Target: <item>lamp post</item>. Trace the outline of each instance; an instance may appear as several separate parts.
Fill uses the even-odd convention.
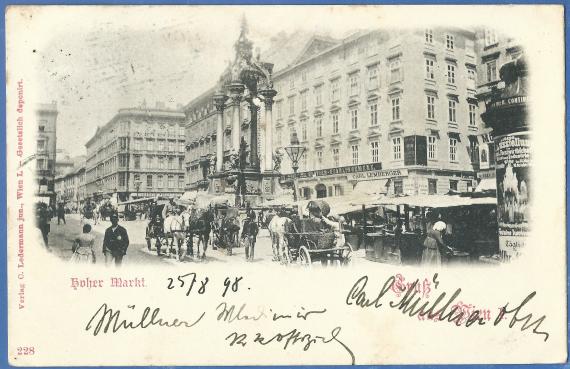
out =
[[[294,172],[293,179],[293,184],[294,200],[296,203],[298,199],[297,190],[297,171],[299,167],[298,162],[301,157],[306,149],[304,146],[300,145],[296,133],[293,133],[291,139],[291,144],[284,148],[291,161],[291,166]]]

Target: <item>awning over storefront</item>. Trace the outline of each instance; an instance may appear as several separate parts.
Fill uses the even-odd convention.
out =
[[[477,205],[496,205],[497,201],[495,197],[467,197],[456,195],[415,195],[411,196],[387,197],[379,201],[370,204],[371,206],[392,205],[407,205],[417,207],[440,208]]]
[[[475,190],[475,192],[496,191],[496,179],[494,178],[483,178],[478,185]]]
[[[390,179],[377,179],[379,180],[362,181],[358,182],[354,188],[352,192],[355,196],[362,195],[371,195],[386,194],[390,185]]]

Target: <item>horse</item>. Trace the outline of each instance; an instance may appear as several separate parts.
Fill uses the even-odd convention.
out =
[[[190,211],[186,211],[182,213],[183,223],[188,234],[187,243],[187,255],[192,258],[193,254],[193,241],[194,235],[198,235],[197,254],[201,259],[204,259],[208,246],[212,227],[212,223],[214,220],[213,212],[209,209],[198,214],[194,208]],[[203,245],[202,255],[200,255],[200,244]]]
[[[170,256],[174,245],[174,241],[176,240],[179,260],[182,260],[182,255],[181,248],[186,236],[185,233],[184,220],[182,216],[175,213],[168,215],[163,224],[164,230],[164,236],[166,240],[166,244],[168,251],[168,256]],[[169,245],[168,239],[171,240]],[[158,246],[160,251],[160,243]]]
[[[268,225],[268,229],[270,236],[272,244],[273,254],[273,261],[280,261],[289,263],[291,262],[287,248],[287,240],[285,234],[289,229],[291,223],[293,222],[289,218],[275,214],[272,218]]]

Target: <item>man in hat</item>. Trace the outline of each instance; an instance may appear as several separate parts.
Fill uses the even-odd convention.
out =
[[[105,260],[106,264],[114,259],[116,266],[121,266],[123,258],[129,245],[129,240],[127,232],[125,228],[119,225],[118,226],[119,219],[117,214],[113,213],[110,217],[111,225],[105,232],[103,244],[103,252],[105,256]]]

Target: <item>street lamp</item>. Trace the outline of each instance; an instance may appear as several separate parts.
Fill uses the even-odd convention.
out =
[[[293,180],[293,184],[294,200],[296,203],[298,199],[297,194],[297,171],[299,167],[298,162],[301,157],[306,149],[304,146],[300,145],[296,132],[293,132],[291,138],[291,144],[284,148],[292,163],[291,164],[294,173]]]

